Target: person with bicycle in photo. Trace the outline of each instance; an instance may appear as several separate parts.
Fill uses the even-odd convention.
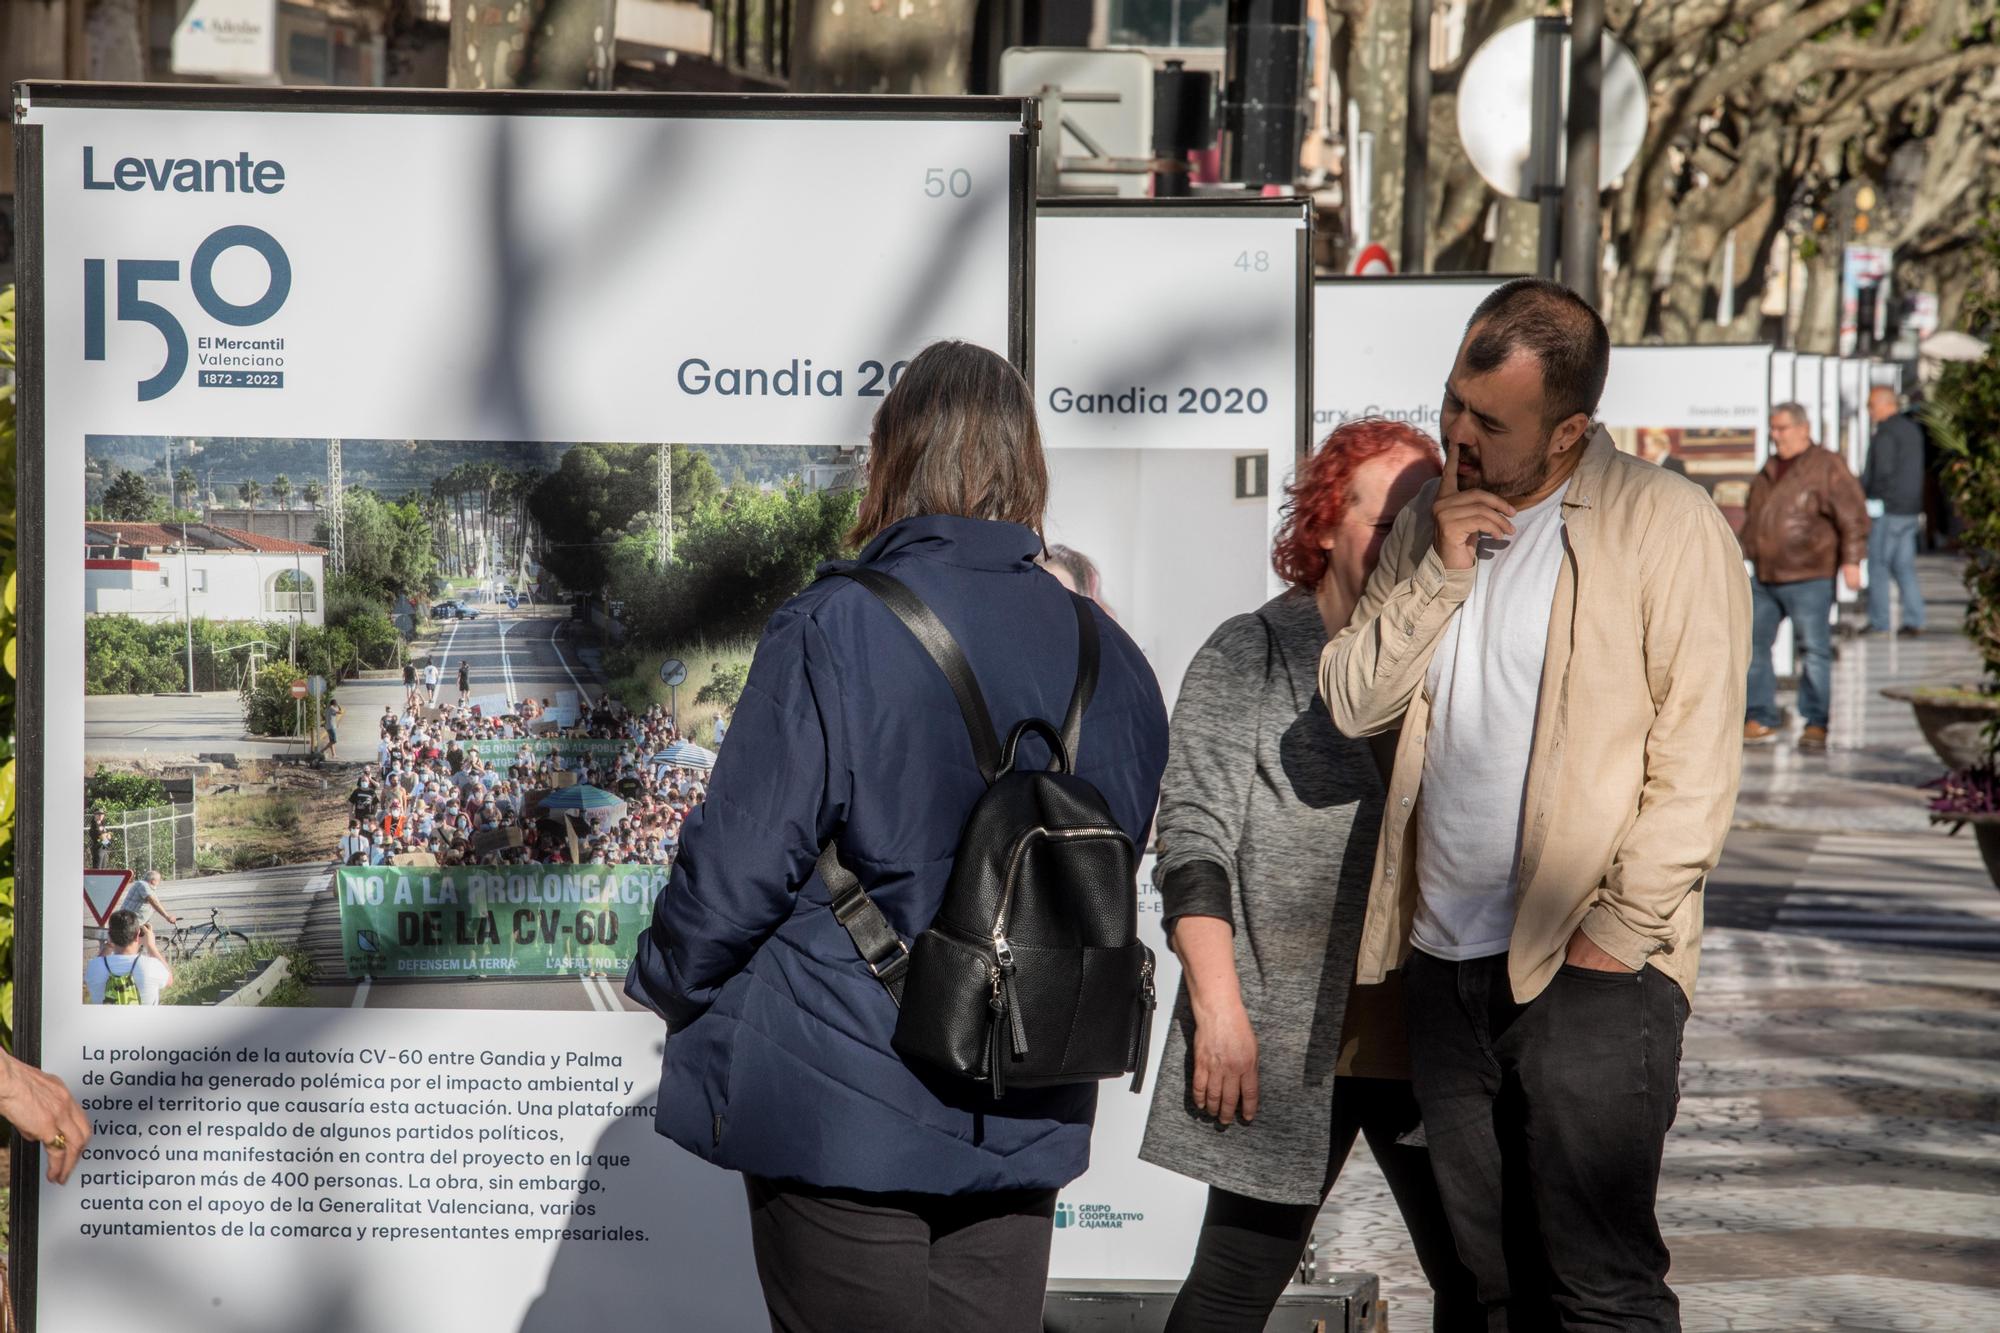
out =
[[[156,912],[173,927],[178,928],[181,922],[165,908],[158,895],[163,881],[159,870],[153,869],[133,885],[121,901],[144,923],[149,913]],[[112,952],[115,941],[107,930],[100,935],[100,958]]]

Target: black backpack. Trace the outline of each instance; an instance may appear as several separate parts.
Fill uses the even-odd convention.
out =
[[[1136,938],[1138,853],[1093,785],[1074,773],[1082,717],[1097,683],[1099,635],[1088,601],[1074,596],[1080,640],[1078,679],[1061,732],[1042,718],[1024,719],[1000,746],[982,694],[960,647],[930,609],[901,582],[879,571],[857,568],[839,573],[868,589],[894,612],[943,671],[957,699],[986,788],[966,820],[938,914],[920,937],[907,947],[828,844],[817,863],[838,918],[868,966],[900,1006],[892,1044],[899,1056],[987,1085],[996,1098],[1010,1087],[1073,1084],[1132,1074],[1132,1091],[1142,1087],[1155,1002],[1153,953]],[[1016,767],[1021,739],[1031,731],[1045,738],[1053,758],[1047,771]]]

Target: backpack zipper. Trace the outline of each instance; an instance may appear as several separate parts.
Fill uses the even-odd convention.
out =
[[[1141,1005],[1133,1074],[1130,1090],[1136,1094],[1142,1089],[1150,1055],[1150,1033],[1156,1005],[1155,978],[1155,959],[1149,951],[1143,961],[1141,969]]]
[[[1001,1023],[1005,1020],[1014,1058],[1023,1058],[1028,1054],[1029,1042],[1014,983],[1015,959],[1005,931],[1021,861],[1036,833],[1049,840],[1122,838],[1121,834],[1094,829],[1053,829],[1038,827],[1027,832],[1015,844],[1003,884],[1002,898],[989,938],[995,962],[989,969],[991,992],[988,1005],[993,1011],[989,1033],[989,1069],[995,1097],[1004,1095],[1006,1052],[1001,1036]]]

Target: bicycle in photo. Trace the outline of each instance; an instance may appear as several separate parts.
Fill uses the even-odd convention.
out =
[[[220,920],[220,907],[211,908],[209,921],[190,926],[176,926],[168,935],[159,941],[161,949],[171,963],[210,955],[227,956],[251,951],[251,940],[242,932],[227,926]]]

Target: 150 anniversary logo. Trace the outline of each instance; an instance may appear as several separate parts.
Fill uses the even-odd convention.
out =
[[[198,308],[220,328],[195,335],[193,347],[201,387],[283,389],[285,338],[270,330],[238,336],[225,331],[262,327],[282,309],[292,289],[292,266],[283,245],[263,228],[238,224],[217,228],[198,244],[187,264],[185,277]],[[106,361],[107,321],[142,323],[156,329],[164,343],[165,359],[158,371],[135,382],[139,402],[155,401],[175,389],[189,369],[190,337],[178,313],[149,296],[149,284],[180,284],[184,270],[179,258],[91,258],[83,260],[84,360]],[[124,157],[104,169],[93,147],[82,149],[82,189],[90,191],[273,195],[283,190],[286,176],[280,162],[253,159],[248,153],[214,159]],[[244,303],[231,302],[216,289],[215,275],[219,260],[240,247],[260,256],[268,272],[263,294]]]

